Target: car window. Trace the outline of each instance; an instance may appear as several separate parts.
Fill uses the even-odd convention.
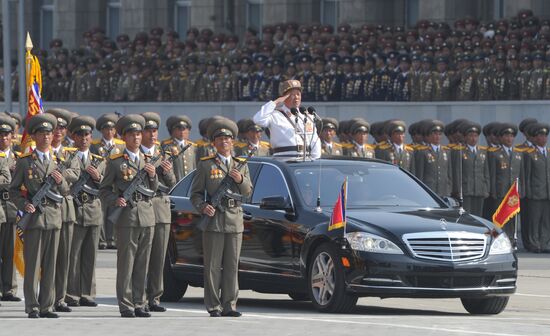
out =
[[[354,208],[377,206],[399,206],[422,207],[440,207],[439,203],[421,186],[413,179],[403,172],[388,165],[373,164],[366,163],[358,165],[323,166],[319,176],[319,168],[310,167],[304,168],[295,168],[294,175],[302,200],[308,206],[315,207],[319,186],[321,193],[321,206],[333,207],[345,177],[348,176],[347,208]]]
[[[284,178],[279,169],[271,165],[262,164],[259,175],[254,186],[254,191],[252,197],[252,204],[260,204],[261,200],[266,197],[275,196],[281,196],[289,199],[289,194]]]
[[[170,194],[176,196],[189,196],[190,188],[193,179],[195,175],[195,170],[188,174],[175,186]]]

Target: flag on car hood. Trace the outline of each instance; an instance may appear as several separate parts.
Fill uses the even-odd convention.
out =
[[[333,210],[328,228],[328,231],[339,229],[343,229],[345,233],[346,218],[346,214],[347,188],[347,176],[343,183],[337,199],[335,204]]]
[[[512,185],[502,201],[498,208],[493,215],[492,219],[494,224],[501,228],[513,217],[520,212],[520,197],[518,189],[518,184],[517,179]]]

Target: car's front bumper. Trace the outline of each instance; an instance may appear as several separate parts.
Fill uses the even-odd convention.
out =
[[[354,252],[347,254],[353,261],[346,274],[347,290],[361,296],[396,297],[437,298],[476,297],[485,296],[509,295],[514,293],[516,289],[517,271],[517,258],[513,254],[489,256],[480,260],[475,261],[455,263],[424,260],[406,255],[395,255],[360,252]]]

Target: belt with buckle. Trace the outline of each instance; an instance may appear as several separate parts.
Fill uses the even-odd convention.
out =
[[[273,149],[273,153],[289,152],[293,151],[298,152],[302,152],[304,148],[304,146],[302,145],[299,145],[295,146],[291,146],[277,147]],[[310,152],[310,146],[307,146],[306,148],[307,152]]]
[[[83,203],[91,203],[95,201],[98,197],[93,195],[91,195],[85,192],[82,192],[78,197],[82,204]]]
[[[5,201],[9,200],[10,198],[9,192],[8,191],[5,191],[1,192],[1,199]]]
[[[138,202],[142,201],[146,202],[150,201],[151,198],[144,195],[138,192],[136,192],[132,195],[132,199],[134,202]]]
[[[227,208],[233,208],[238,207],[240,206],[240,202],[234,199],[230,198],[227,198],[223,199],[223,205]]]

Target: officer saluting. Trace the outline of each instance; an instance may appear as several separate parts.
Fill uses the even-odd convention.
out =
[[[104,178],[100,187],[100,198],[108,204],[114,204],[122,209],[115,223],[117,239],[119,246],[117,250],[117,274],[116,287],[119,310],[122,317],[151,317],[150,313],[146,312],[144,308],[145,300],[145,286],[155,221],[155,215],[151,198],[138,191],[134,192],[128,202],[121,196],[132,183],[133,180],[143,169],[146,173],[142,186],[150,190],[156,191],[158,187],[158,180],[155,168],[152,164],[148,163],[145,155],[139,151],[142,139],[142,131],[145,125],[145,120],[141,115],[131,114],[123,117],[117,121],[116,126],[117,130],[125,142],[126,148],[123,153],[111,156],[108,162]]]
[[[261,110],[256,113],[253,118],[254,122],[262,127],[267,127],[270,131],[270,140],[274,157],[298,157],[302,155],[305,147],[306,153],[313,159],[318,159],[321,155],[321,142],[315,129],[315,124],[310,115],[306,116],[302,114],[293,115],[291,109],[298,109],[301,103],[302,87],[300,81],[296,80],[289,80],[282,83],[279,91],[284,95],[273,101],[271,101],[262,106]]]
[[[56,194],[67,194],[69,190],[67,182],[57,168],[57,162],[51,151],[52,132],[57,125],[57,118],[50,114],[39,114],[29,119],[28,130],[36,144],[36,148],[33,152],[22,156],[17,163],[10,189],[10,197],[18,207],[26,212],[26,216],[31,216],[24,230],[24,249],[25,269],[24,282],[25,310],[29,318],[36,318],[40,317],[53,318],[59,317],[52,310],[55,298],[55,266],[61,226],[61,209],[60,204],[47,198],[42,201],[43,211],[37,210],[30,202],[31,198],[38,192],[47,176],[51,175],[55,182],[50,190]],[[25,187],[27,191],[26,197],[21,191],[21,187]],[[40,283],[40,296],[36,293]]]
[[[250,196],[252,192],[252,185],[250,179],[248,167],[242,158],[233,157],[231,153],[233,146],[233,140],[239,130],[233,121],[224,118],[214,120],[207,129],[207,134],[216,148],[217,154],[208,157],[202,158],[197,167],[196,174],[191,187],[191,201],[196,209],[205,216],[206,224],[203,229],[204,271],[204,286],[205,306],[211,317],[228,316],[237,317],[242,315],[235,309],[238,296],[238,265],[242,241],[243,223],[242,208],[237,200],[224,196],[221,202],[222,207],[215,207],[210,204],[208,199],[217,192],[223,179],[227,176],[231,179],[230,190],[244,196]],[[205,200],[205,190],[209,198]]]

